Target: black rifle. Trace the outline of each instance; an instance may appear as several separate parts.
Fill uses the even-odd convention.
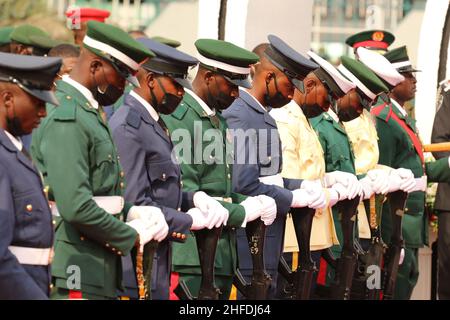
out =
[[[406,192],[400,191],[395,191],[397,192],[390,193],[388,197],[393,228],[389,245],[385,255],[383,277],[384,275],[383,284],[383,300],[393,300],[394,294],[401,250],[404,246],[402,232],[402,220],[408,195]]]
[[[367,251],[360,255],[358,255],[358,262],[352,286],[352,290],[351,299],[362,300],[380,300],[381,286],[377,286],[377,282],[368,284],[369,278],[373,272],[381,270],[383,258],[386,247],[381,237],[381,217],[383,204],[385,200],[385,195],[378,194],[376,195],[372,195],[370,199],[364,201],[367,216],[369,223],[371,235],[370,245]],[[375,265],[378,269],[376,270],[372,269]]]
[[[196,298],[192,295],[187,286],[182,280],[173,292],[182,300],[219,300],[220,290],[215,287],[214,274],[214,268],[215,256],[218,242],[222,231],[222,227],[219,228],[205,229],[194,231],[198,250],[200,265],[202,274],[200,287],[198,295]]]
[[[291,213],[299,249],[298,267],[295,271],[291,271],[291,269],[286,262],[283,257],[280,260],[278,271],[289,283],[290,298],[297,300],[309,300],[313,280],[314,272],[317,271],[314,261],[311,259],[310,244],[310,240],[313,220],[315,213],[315,209],[307,208],[292,208]]]
[[[343,247],[340,258],[337,261],[336,273],[335,280],[331,287],[331,295],[332,299],[345,300],[349,300],[351,291],[353,277],[357,261],[357,253],[354,246],[355,243],[354,238],[354,229],[358,206],[361,198],[359,196],[351,200],[343,200],[337,204],[341,217],[341,223],[343,235]]]
[[[253,300],[262,300],[267,299],[268,290],[272,280],[269,274],[265,271],[264,254],[264,244],[266,227],[262,220],[258,219],[257,220],[247,223],[246,228],[246,234],[250,249],[252,259],[253,269],[251,283],[247,283],[238,269],[236,272],[233,282],[237,289],[243,294],[246,299]]]
[[[158,241],[152,240],[143,247],[143,252],[139,252],[139,248],[133,248],[132,253],[132,262],[134,266],[137,280],[138,290],[138,296],[140,300],[151,300],[151,282],[153,263],[153,259],[158,247]]]

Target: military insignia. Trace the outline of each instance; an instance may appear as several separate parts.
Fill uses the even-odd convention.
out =
[[[380,31],[377,31],[372,34],[372,40],[377,41],[382,41],[384,38],[384,33]]]

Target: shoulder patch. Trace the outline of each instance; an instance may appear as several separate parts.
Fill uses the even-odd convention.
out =
[[[171,115],[172,116],[177,119],[180,120],[182,120],[187,112],[188,110],[188,108],[185,102],[183,100],[176,109]]]
[[[129,108],[128,114],[126,118],[126,120],[127,124],[136,129],[137,129],[140,127],[141,121],[142,120],[140,114],[133,109],[134,108]]]
[[[384,103],[373,107],[370,112],[373,115],[387,122],[390,119],[392,111],[391,105],[386,104],[388,103]]]
[[[59,102],[60,104],[59,106],[54,108],[54,118],[55,120],[64,121],[72,121],[76,119],[76,112],[77,106],[71,96],[67,95],[63,95],[58,97]]]

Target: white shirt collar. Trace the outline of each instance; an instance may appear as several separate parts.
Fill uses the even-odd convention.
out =
[[[193,91],[186,88],[185,87],[185,92],[186,92],[192,96],[202,108],[208,116],[210,116],[215,115],[215,111],[208,106],[201,98],[196,95]]]
[[[17,138],[10,134],[8,131],[4,130],[5,133],[10,140],[16,148],[20,151],[22,151],[23,145],[20,139],[21,138]]]
[[[254,97],[249,91],[245,91],[253,98],[253,100],[257,102],[258,106],[264,111],[267,112],[268,110]]]
[[[398,102],[391,98],[391,101],[392,103],[403,116],[406,117],[407,115],[407,114],[406,110],[402,107],[400,106]]]
[[[94,98],[92,92],[84,86],[82,85],[78,82],[72,79],[71,79],[69,75],[62,75],[62,80],[76,88],[88,101],[90,104],[94,109],[98,109],[99,104],[98,103]]]
[[[149,113],[152,118],[157,122],[159,119],[159,115],[157,111],[152,107],[150,103],[149,103],[137,93],[133,90],[130,93],[130,95],[140,102],[145,108]]]
[[[329,116],[330,115],[332,119],[339,123],[340,122],[338,117],[334,111],[333,111],[330,107],[327,112],[328,112]]]

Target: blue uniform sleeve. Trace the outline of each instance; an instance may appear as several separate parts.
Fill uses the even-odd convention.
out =
[[[12,191],[8,175],[5,167],[0,165],[0,300],[8,299],[19,300],[43,300],[48,299],[47,295],[42,290],[29,275],[8,248],[12,241],[13,237],[13,232],[15,224],[15,209],[13,204]]]
[[[120,125],[113,130],[113,137],[120,157],[120,161],[125,174],[126,187],[125,192],[125,200],[136,205],[149,206],[155,206],[160,208],[164,214],[167,223],[169,227],[169,235],[176,233],[188,233],[192,224],[192,218],[188,215],[169,207],[163,206],[153,200],[149,191],[152,187],[147,170],[145,150],[142,148],[140,138],[133,129],[129,129],[125,126]],[[174,237],[167,238],[176,241],[183,241]]]
[[[234,135],[234,142],[235,162],[233,166],[232,180],[233,184],[233,191],[249,196],[266,195],[273,198],[277,205],[278,215],[282,216],[286,215],[292,202],[293,195],[289,190],[273,185],[267,185],[260,182],[259,179],[260,172],[259,165],[256,160],[256,152],[257,148],[256,137],[253,139],[251,134],[243,140],[241,136],[237,140],[237,135],[246,132],[251,132],[245,130],[253,130],[247,125],[246,121],[229,110],[224,116],[226,118],[228,126],[232,131]]]

